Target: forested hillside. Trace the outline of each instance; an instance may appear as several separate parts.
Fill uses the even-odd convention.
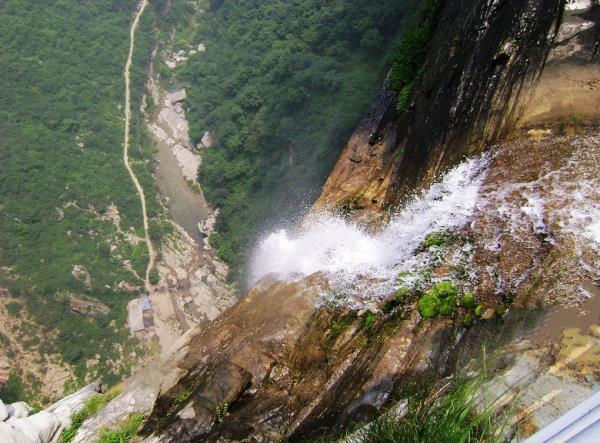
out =
[[[22,0],[7,0],[0,3],[0,182],[0,289],[5,288],[14,299],[9,301],[9,312],[20,320],[16,331],[0,328],[0,338],[17,337],[31,353],[40,355],[38,362],[43,369],[45,356],[57,353],[65,364],[71,365],[78,379],[99,375],[112,382],[129,372],[129,363],[119,361],[137,347],[125,328],[126,302],[137,292],[124,289],[144,285],[135,274],[142,275],[148,258],[145,243],[134,239],[143,236],[140,202],[122,161],[124,68],[129,42],[129,27],[137,4],[137,0],[29,2]],[[152,1],[153,6],[144,15],[138,31],[132,79],[132,109],[138,110],[154,37],[154,23],[163,5],[161,1]],[[160,211],[151,174],[153,168],[148,148],[140,149],[144,136],[136,113],[134,120],[131,155],[136,162],[136,173],[146,188],[150,215],[156,217]],[[2,348],[9,358],[17,359],[9,343]],[[40,385],[34,374],[27,374],[29,386]],[[16,365],[12,378],[22,377],[27,373]]]
[[[249,247],[259,229],[276,222],[279,214],[298,213],[314,199],[352,129],[366,110],[388,69],[404,15],[416,8],[417,0],[384,0],[377,2],[358,0],[265,2],[256,0],[212,0],[205,14],[196,16],[190,6],[186,20],[177,33],[175,50],[193,48],[200,43],[206,44],[206,52],[199,53],[177,68],[176,76],[187,85],[189,116],[192,137],[198,142],[205,130],[214,132],[215,144],[204,152],[199,178],[207,199],[221,211],[217,231],[210,240],[221,256],[240,271]]]

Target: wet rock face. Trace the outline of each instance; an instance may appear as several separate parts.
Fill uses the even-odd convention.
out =
[[[472,225],[473,233],[477,238],[473,264],[479,276],[478,295],[492,301],[499,294],[519,295],[518,303],[532,307],[549,304],[560,304],[564,306],[576,306],[589,297],[588,283],[600,281],[598,266],[598,252],[593,231],[593,218],[600,208],[597,178],[600,173],[600,138],[591,130],[587,133],[569,136],[526,137],[504,142],[497,149],[481,192],[481,202]]]
[[[511,131],[519,115],[523,102],[521,92],[533,84],[544,63],[560,18],[563,0],[534,0],[470,1],[446,0],[423,70],[423,77],[410,102],[407,111],[401,116],[394,115],[386,89],[382,92],[369,116],[363,121],[350,140],[326,184],[317,204],[319,208],[346,208],[353,211],[360,220],[367,221],[381,209],[399,202],[415,188],[429,185],[439,172],[458,163],[464,155],[483,151],[486,142],[497,139]]]
[[[246,299],[201,331],[190,336],[167,364],[173,369],[164,379],[160,394],[142,432],[146,436],[165,442],[206,441],[236,441],[247,437],[257,441],[273,441],[283,438],[299,438],[313,434],[322,426],[346,426],[358,417],[372,417],[387,401],[401,379],[404,383],[444,371],[454,326],[451,320],[443,319],[422,323],[410,307],[367,323],[368,314],[317,307],[315,295],[322,281],[320,277],[314,276],[298,284],[263,282],[253,289]]]

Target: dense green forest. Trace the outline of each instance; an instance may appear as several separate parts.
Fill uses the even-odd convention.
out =
[[[212,0],[204,14],[198,15],[190,5],[186,13],[179,11],[178,17],[187,17],[176,35],[175,50],[193,48],[203,42],[208,50],[190,57],[189,61],[177,68],[176,75],[188,88],[187,104],[192,136],[198,142],[205,130],[214,131],[216,144],[204,151],[199,179],[208,201],[221,210],[216,232],[211,239],[221,257],[241,271],[250,245],[259,231],[292,214],[300,214],[315,198],[352,130],[366,111],[391,63],[404,16],[420,2],[413,0],[386,0],[370,2],[364,0],[304,1]]]
[[[133,268],[142,276],[148,258],[145,243],[133,244],[125,239],[125,233],[143,236],[140,202],[122,161],[124,84],[123,73],[129,42],[129,27],[138,2],[134,0],[67,0],[36,2],[7,0],[0,2],[0,143],[0,287],[7,287],[15,300],[45,332],[37,338],[35,329],[20,331],[29,347],[43,359],[47,353],[58,353],[66,363],[73,365],[80,381],[87,375],[99,375],[110,383],[129,372],[128,364],[114,366],[118,358],[138,348],[125,327],[126,303],[134,294],[116,287],[122,281],[141,286],[141,281],[122,264],[129,259]],[[132,110],[138,110],[155,34],[155,23],[163,5],[161,1],[154,1],[143,17],[137,33],[132,76]],[[161,211],[152,177],[151,155],[136,112],[133,119],[131,157],[139,163],[134,167],[146,190],[150,215],[156,217]],[[69,308],[69,294],[95,298],[110,308],[110,313],[84,317]],[[104,214],[111,203],[118,208],[122,233]],[[74,266],[81,266],[91,274],[89,283],[73,274]],[[95,361],[91,368],[85,368],[89,360]]]

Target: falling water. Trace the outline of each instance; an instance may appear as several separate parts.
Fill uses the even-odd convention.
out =
[[[313,215],[298,228],[293,230],[282,229],[265,237],[256,249],[251,266],[251,278],[253,283],[268,274],[274,273],[280,279],[294,281],[319,271],[326,275],[333,294],[343,294],[345,298],[366,300],[380,298],[388,294],[395,286],[395,278],[399,272],[409,268],[414,257],[414,252],[430,232],[457,229],[467,223],[475,207],[480,186],[483,180],[488,162],[487,155],[468,160],[451,170],[437,183],[433,185],[425,192],[417,196],[400,212],[393,216],[385,228],[377,233],[369,233],[360,227],[340,217],[326,214]]]

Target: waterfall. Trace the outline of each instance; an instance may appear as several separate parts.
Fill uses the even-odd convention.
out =
[[[479,192],[489,160],[488,156],[480,156],[465,161],[448,172],[427,190],[415,196],[404,209],[393,215],[387,225],[378,233],[371,233],[339,216],[328,214],[311,215],[302,225],[294,229],[282,229],[265,236],[256,248],[250,267],[251,282],[254,283],[267,274],[274,274],[280,279],[290,281],[299,280],[316,272],[322,272],[328,279],[332,296],[358,300],[379,299],[394,290],[398,273],[411,267],[415,259],[414,252],[430,232],[457,229],[465,225],[475,208]]]

